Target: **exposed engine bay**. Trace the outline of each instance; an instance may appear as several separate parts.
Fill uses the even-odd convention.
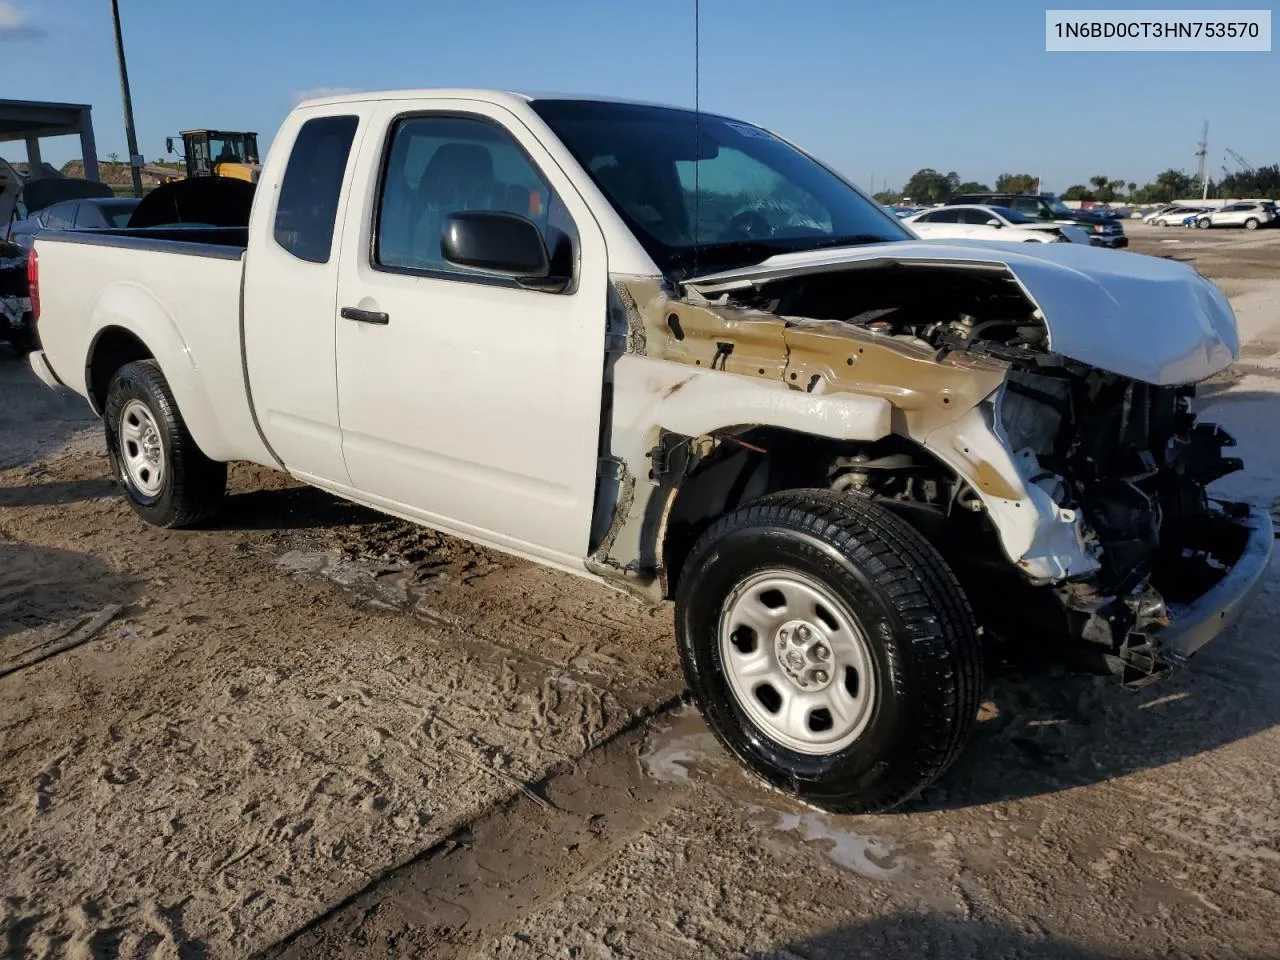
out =
[[[1220,427],[1195,420],[1193,383],[1155,384],[1055,352],[1055,330],[1024,283],[1005,264],[878,260],[776,276],[693,281],[684,292],[634,286],[628,351],[714,370],[779,380],[790,390],[835,399],[846,393],[888,401],[890,430],[863,442],[803,440],[750,424],[698,438],[664,430],[646,471],[667,494],[663,510],[670,565],[699,530],[699,517],[723,506],[695,505],[720,483],[700,479],[717,472],[736,479],[738,497],[745,499],[785,485],[825,485],[876,500],[908,517],[948,558],[991,634],[1065,642],[1089,664],[1140,682],[1183,656],[1182,647],[1159,642],[1177,611],[1208,593],[1231,572],[1251,542],[1248,506],[1210,500],[1205,486],[1242,466],[1222,451],[1235,443]]]
[[[1244,540],[1231,521],[1245,515],[1241,509],[1210,502],[1205,489],[1212,481],[1242,468],[1242,461],[1222,454],[1236,443],[1219,425],[1198,422],[1191,409],[1195,386],[1160,387],[1107,373],[1051,353],[1043,319],[1012,280],[976,272],[937,272],[901,268],[851,285],[848,275],[830,274],[770,285],[784,288],[735,300],[741,305],[806,319],[838,319],[878,336],[931,347],[940,360],[951,353],[987,355],[1011,365],[995,403],[995,421],[1028,482],[1044,490],[1060,509],[1078,513],[1084,549],[1099,567],[1052,587],[1067,614],[1066,629],[1101,648],[1130,674],[1154,669],[1156,656],[1147,639],[1169,622],[1168,605],[1188,602],[1215,585],[1238,556]],[[981,507],[961,486],[901,453],[877,458],[866,453],[838,459],[831,477],[834,487],[942,508],[961,503],[971,511]]]

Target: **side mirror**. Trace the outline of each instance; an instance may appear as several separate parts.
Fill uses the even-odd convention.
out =
[[[997,228],[1003,228],[1003,223],[997,219],[993,219],[986,220],[986,225]]]
[[[175,152],[174,143],[172,137],[166,137],[166,147],[167,153],[172,154]]]
[[[551,266],[551,258],[540,232],[533,222],[516,214],[498,211],[465,211],[448,215],[443,228],[440,248],[443,259],[451,264],[513,278],[525,286],[554,290],[568,286],[569,276],[555,276]]]

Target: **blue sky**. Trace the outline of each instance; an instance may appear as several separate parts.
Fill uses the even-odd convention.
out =
[[[702,0],[702,106],[765,125],[805,146],[864,185],[899,187],[912,172],[926,165],[990,183],[1000,171],[1038,173],[1046,188],[1060,191],[1097,173],[1144,183],[1169,166],[1193,170],[1201,123],[1209,118],[1211,170],[1219,176],[1228,146],[1256,165],[1280,162],[1280,53],[1045,53],[1043,5],[1020,0],[872,3],[831,0]],[[164,138],[188,126],[258,130],[264,148],[299,95],[314,90],[454,86],[598,93],[693,105],[693,0],[469,0],[120,0],[141,151],[149,159],[163,158]],[[108,0],[0,0],[0,62],[4,97],[92,103],[100,155],[126,154]],[[46,140],[45,158],[59,163],[79,154],[75,139]],[[2,144],[0,156],[25,160],[21,144]],[[1199,8],[1243,6],[1202,2]],[[1076,0],[1074,8],[1105,6]]]

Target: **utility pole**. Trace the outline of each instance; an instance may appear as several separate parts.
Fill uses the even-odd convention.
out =
[[[137,199],[143,196],[141,169],[142,158],[138,153],[129,83],[122,37],[118,0],[111,0],[111,4],[115,39],[122,93],[127,143],[134,195]]]
[[[1207,118],[1204,123],[1201,139],[1196,150],[1195,155],[1198,159],[1197,180],[1201,181],[1202,189],[1202,200],[1207,199],[1209,179],[1209,173],[1207,161],[1208,149],[1208,133],[1209,123]]]

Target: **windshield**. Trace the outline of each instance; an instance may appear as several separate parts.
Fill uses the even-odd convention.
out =
[[[1073,212],[1059,199],[1055,197],[1051,198],[1046,198],[1045,202],[1053,213],[1059,215],[1069,215]]]
[[[242,163],[246,161],[246,145],[243,136],[224,136],[210,135],[209,144],[210,155],[215,163]]]
[[[1002,217],[1011,223],[1018,224],[1027,224],[1037,222],[1032,218],[1028,217],[1023,214],[1008,208],[993,205],[990,209],[994,211]]]
[[[531,105],[569,149],[664,272],[677,277],[759,262],[779,253],[845,245],[912,239],[895,217],[865,197],[824,166],[759,127],[716,116],[671,108],[593,101],[536,100]]]

